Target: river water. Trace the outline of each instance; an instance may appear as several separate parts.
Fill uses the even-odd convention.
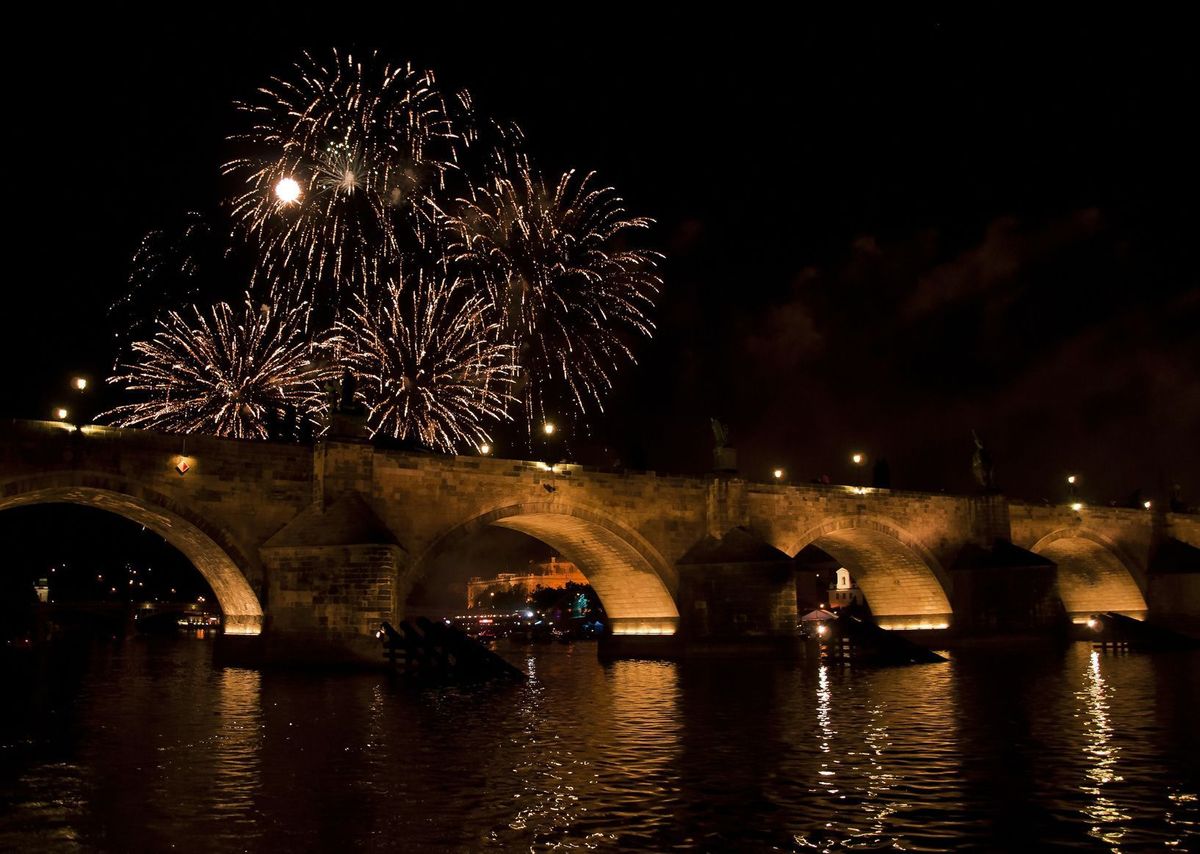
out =
[[[212,666],[208,641],[137,639],[7,662],[0,746],[0,850],[226,851],[603,849],[608,850],[1101,850],[1200,849],[1200,727],[1200,653],[1118,654],[1095,652],[1087,645],[956,652],[949,664],[876,669],[722,661],[598,663],[593,646],[500,650],[531,673],[528,683],[469,688],[415,689],[382,676],[267,672]]]

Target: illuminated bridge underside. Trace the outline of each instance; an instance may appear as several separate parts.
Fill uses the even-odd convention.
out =
[[[872,528],[856,527],[832,531],[817,538],[813,543],[848,569],[865,596],[872,613],[882,627],[891,629],[946,628],[950,624],[951,608],[946,593],[935,574],[922,558],[892,536]]]
[[[19,506],[49,503],[67,503],[93,507],[110,512],[142,525],[160,535],[187,558],[203,576],[215,594],[225,619],[224,631],[229,634],[260,634],[264,615],[257,597],[238,567],[224,550],[206,533],[183,517],[151,502],[131,495],[93,487],[61,486],[37,489],[0,498],[0,511]]]
[[[576,516],[559,513],[528,513],[495,519],[491,524],[519,531],[544,542],[580,568],[598,595],[609,617],[614,634],[674,634],[678,626],[679,616],[674,600],[659,574],[645,557],[617,534],[597,523]]]
[[[1063,537],[1035,550],[1057,564],[1059,594],[1069,616],[1078,621],[1090,614],[1113,611],[1141,619],[1145,617],[1147,608],[1144,598],[1131,574],[1119,558],[1105,546],[1083,537]]]

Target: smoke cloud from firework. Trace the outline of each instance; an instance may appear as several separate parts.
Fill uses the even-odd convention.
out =
[[[619,366],[634,361],[633,343],[654,330],[650,316],[662,285],[655,252],[623,247],[628,237],[649,227],[651,220],[629,215],[617,192],[573,171],[549,183],[530,164],[519,129],[479,117],[467,93],[444,96],[432,72],[335,51],[321,59],[307,53],[284,76],[276,77],[237,107],[248,125],[229,139],[236,153],[221,169],[233,186],[228,208],[235,223],[226,255],[249,251],[251,291],[275,308],[266,314],[280,350],[250,343],[267,335],[248,315],[239,325],[223,302],[207,317],[168,312],[152,339],[136,341],[114,380],[145,399],[106,413],[122,425],[260,437],[285,403],[319,421],[325,398],[313,392],[314,375],[348,368],[356,373],[374,434],[414,440],[449,453],[491,442],[488,431],[520,410],[526,431],[546,417],[599,412]],[[141,267],[159,276],[172,259],[195,266],[191,253],[142,252]],[[333,340],[336,363],[319,369],[311,353]]]

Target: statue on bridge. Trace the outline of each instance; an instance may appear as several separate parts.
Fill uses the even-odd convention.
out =
[[[737,463],[736,450],[729,443],[730,432],[728,426],[717,418],[713,417],[710,422],[714,440],[713,456],[714,464],[714,471],[718,473],[737,473]]]
[[[976,481],[985,491],[990,492],[995,490],[994,466],[991,455],[984,446],[976,431],[972,429],[972,435],[975,445],[972,463],[972,470]]]
[[[713,416],[710,421],[715,444],[714,449],[716,451],[727,447],[729,438],[729,430],[728,426]]]
[[[343,371],[341,381],[339,411],[345,413],[356,413],[360,411],[360,405],[356,400],[357,379],[351,370],[347,366]]]
[[[356,399],[357,379],[348,367],[343,369],[340,382],[330,379],[324,386],[327,410],[328,435],[359,440],[367,438],[366,425],[366,409],[362,402]]]
[[[331,380],[326,383],[324,388],[330,417],[335,414],[361,414],[363,407],[356,399],[357,379],[351,370],[347,366],[343,371],[339,382]]]

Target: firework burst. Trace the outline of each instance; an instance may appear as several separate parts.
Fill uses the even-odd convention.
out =
[[[250,118],[250,130],[230,138],[244,153],[224,165],[223,173],[234,178],[239,189],[231,201],[233,214],[260,250],[259,276],[285,285],[292,295],[322,304],[334,303],[350,281],[364,282],[380,259],[392,259],[411,243],[418,244],[435,207],[430,199],[453,166],[456,138],[444,101],[431,72],[382,63],[374,54],[364,62],[334,51],[331,61],[318,61],[308,53],[294,66],[291,78],[274,78],[253,100],[237,104]]]
[[[503,338],[512,343],[521,374],[516,393],[523,401],[528,425],[544,417],[546,411],[564,406],[586,413],[591,405],[601,410],[604,394],[611,388],[613,372],[622,361],[633,361],[630,338],[651,335],[653,328],[649,315],[662,283],[656,268],[660,255],[650,251],[614,248],[627,232],[648,228],[652,220],[627,215],[623,201],[612,189],[597,186],[591,173],[579,180],[573,171],[565,173],[556,185],[548,186],[523,155],[516,154],[485,184],[474,191],[446,221],[452,236],[451,258],[485,283]]]
[[[271,424],[290,411],[307,418],[320,394],[320,384],[335,374],[313,358],[313,350],[303,333],[304,305],[277,312],[254,304],[248,296],[240,316],[225,302],[214,306],[209,317],[193,306],[194,318],[172,311],[159,321],[153,338],[132,343],[132,359],[118,366],[119,373],[108,380],[145,399],[118,407],[98,416],[118,426],[147,428],[182,433],[204,433],[237,438],[269,438]]]
[[[488,426],[506,420],[513,369],[510,345],[496,341],[495,329],[486,320],[487,300],[462,280],[423,274],[363,290],[335,330],[336,345],[344,351],[343,361],[360,379],[359,391],[368,406],[368,424],[373,434],[418,441],[428,447],[451,454],[491,441]]]

